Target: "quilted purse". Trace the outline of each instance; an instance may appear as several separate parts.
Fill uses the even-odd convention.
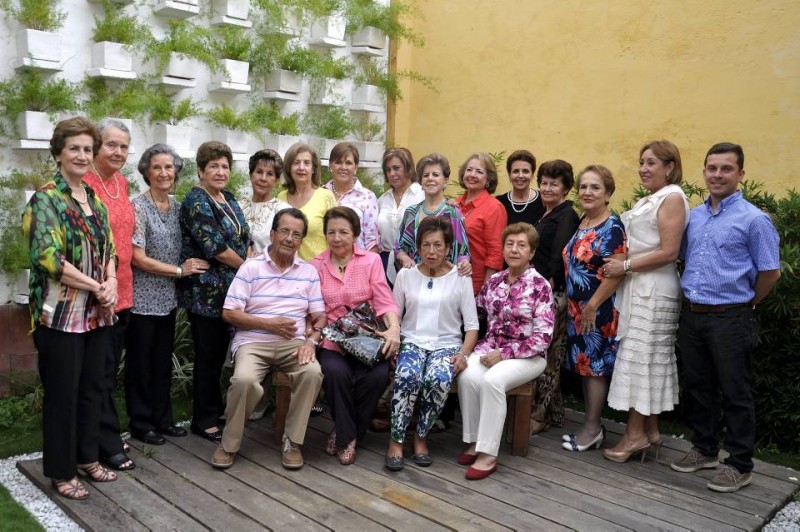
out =
[[[353,308],[348,307],[348,312],[333,322],[324,327],[321,333],[322,337],[339,345],[343,350],[352,355],[364,364],[370,367],[374,366],[384,358],[381,352],[384,343],[384,339],[377,335],[374,331],[385,331],[386,328],[382,321],[378,319],[374,310],[369,303],[365,302]]]

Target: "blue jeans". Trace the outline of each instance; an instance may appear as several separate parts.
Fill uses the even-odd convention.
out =
[[[720,448],[717,437],[720,409],[720,391],[725,403],[724,416],[727,427],[725,438],[725,449],[730,455],[726,463],[735,467],[742,473],[751,471],[753,467],[752,459],[755,440],[755,410],[751,386],[751,354],[758,341],[758,325],[751,307],[742,307],[716,313],[696,313],[687,308],[682,312],[678,333],[685,390],[690,402],[690,425],[693,431],[692,444],[705,456],[716,456]]]

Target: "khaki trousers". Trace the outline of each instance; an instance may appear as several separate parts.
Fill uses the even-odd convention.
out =
[[[289,340],[284,342],[252,343],[243,345],[236,352],[234,370],[227,396],[226,416],[227,420],[222,439],[222,445],[226,452],[237,453],[241,444],[245,423],[264,394],[262,383],[264,376],[273,369],[286,373],[291,383],[291,399],[286,421],[284,435],[297,444],[303,444],[310,413],[320,389],[323,377],[319,363],[316,360],[301,366],[293,352],[302,344],[302,340]]]

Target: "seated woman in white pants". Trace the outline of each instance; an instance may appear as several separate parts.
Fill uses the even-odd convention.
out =
[[[468,359],[468,365],[459,378],[458,390],[463,420],[463,441],[470,445],[458,458],[458,464],[471,465],[466,472],[467,480],[481,480],[497,470],[497,458],[506,412],[506,392],[539,376],[546,367],[546,355],[552,336],[554,322],[553,295],[549,283],[529,264],[538,245],[538,234],[529,223],[516,223],[507,227],[502,234],[503,256],[508,268],[492,275],[482,288],[477,298],[478,311],[486,313],[488,324],[486,337],[477,344],[473,353]]]

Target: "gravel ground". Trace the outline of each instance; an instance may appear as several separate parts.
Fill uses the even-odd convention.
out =
[[[16,467],[16,461],[41,458],[42,452],[16,456],[0,460],[0,481],[9,491],[14,499],[26,508],[43,525],[46,530],[71,531],[79,531],[83,530],[40,490],[31,483]],[[786,506],[762,529],[766,532],[800,532],[800,502],[792,502]]]

